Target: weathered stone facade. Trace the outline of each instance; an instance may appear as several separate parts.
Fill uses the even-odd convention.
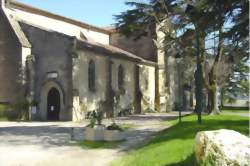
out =
[[[154,110],[155,96],[156,92],[155,85],[155,63],[144,59],[131,53],[111,45],[110,43],[111,32],[106,30],[60,16],[15,2],[11,2],[6,6],[2,6],[0,10],[0,79],[0,102],[5,102],[14,103],[19,102],[20,98],[25,99],[36,105],[36,110],[30,110],[31,120],[60,120],[64,121],[71,120],[78,121],[84,118],[87,112],[102,108],[108,116],[116,115],[123,110],[131,110],[132,113],[138,113],[149,108]],[[94,67],[94,90],[89,89],[90,79],[91,75],[89,69],[90,61],[93,61]],[[115,104],[116,100],[114,99],[119,93],[119,109]],[[118,70],[123,67],[122,77]],[[122,80],[122,89],[121,86],[121,78]]]
[[[21,79],[20,75],[21,69],[21,58],[22,47],[20,43],[19,43],[14,31],[12,30],[7,18],[4,14],[2,10],[0,10],[0,43],[0,92],[1,90],[0,97],[0,102],[15,102],[22,96],[24,92],[22,91],[21,90]]]
[[[152,39],[153,39],[152,35],[148,34],[147,36],[144,36],[139,39],[136,40],[135,38],[131,37],[127,37],[115,31],[111,34],[110,39],[110,43],[113,45],[118,47],[122,49],[128,50],[128,51],[145,59],[150,61],[154,61],[155,62],[157,58],[157,49]]]
[[[35,75],[34,81],[35,81],[34,95],[34,100],[38,102],[40,110],[47,110],[47,94],[51,87],[56,87],[61,94],[61,101],[60,120],[71,120],[72,96],[72,60],[73,38],[64,35],[56,32],[50,32],[22,23],[21,22],[21,27],[32,45],[32,49],[31,53],[34,57]],[[43,120],[47,119],[47,111],[41,111],[39,117]],[[54,72],[57,76],[52,78],[51,79],[49,75]]]

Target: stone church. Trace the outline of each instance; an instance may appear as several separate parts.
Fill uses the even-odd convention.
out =
[[[118,114],[118,110],[129,110],[133,113],[140,113],[148,109],[165,110],[166,96],[164,96],[165,82],[164,84],[163,70],[164,60],[162,60],[163,55],[155,49],[151,37],[145,37],[138,41],[134,41],[126,38],[112,30],[97,27],[42,10],[14,1],[1,0],[0,17],[0,103],[16,103],[24,99],[34,104],[35,108],[30,111],[30,116],[31,120],[40,120],[45,121],[49,120],[74,121],[78,121],[85,118],[87,112],[95,110],[101,110],[108,117]]]

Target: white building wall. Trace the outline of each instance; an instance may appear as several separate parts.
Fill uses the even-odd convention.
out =
[[[69,23],[54,19],[50,18],[40,15],[31,13],[16,9],[8,9],[7,7],[6,11],[8,14],[13,16],[18,20],[22,20],[20,21],[25,22],[34,26],[38,26],[42,28],[61,33],[65,34],[69,36],[74,36],[79,39],[81,39],[80,33],[81,35],[81,33],[88,38],[93,40],[96,42],[104,44],[109,44],[109,34],[107,34],[80,27],[77,26]]]
[[[106,57],[98,55],[92,52],[86,51],[82,52],[82,51],[78,53],[79,55],[79,66],[78,81],[79,98],[81,110],[85,112],[90,111],[92,111],[98,109],[99,107],[100,102],[105,100],[105,92],[107,80],[106,65],[107,65],[105,59]],[[93,92],[89,90],[88,83],[88,66],[91,59],[95,62],[95,91]]]
[[[105,101],[105,94],[107,85],[107,81],[108,77],[106,71],[107,73],[107,56],[103,56],[89,51],[78,51],[78,58],[74,59],[73,72],[73,89],[77,90],[79,94],[74,97],[73,121],[77,121],[83,119],[86,112],[95,110],[99,108],[100,102]],[[112,58],[112,87],[115,92],[119,91],[118,90],[118,69],[119,65],[122,65],[124,69],[124,84],[125,94],[120,96],[120,101],[119,103],[120,109],[130,109],[133,105],[135,98],[135,71],[136,63],[127,60],[117,59]],[[143,89],[145,86],[145,81],[141,81],[142,88],[143,93],[149,101],[150,105],[154,106],[154,92],[155,88],[154,83],[154,67],[145,67],[148,74],[146,76],[148,80],[148,89]],[[89,91],[88,84],[88,64],[91,59],[95,61],[96,73],[96,91],[94,92]],[[120,110],[116,110],[117,114]],[[144,79],[145,76],[140,76]]]
[[[131,108],[133,105],[135,97],[135,63],[129,61],[117,59],[112,59],[113,63],[112,68],[112,87],[114,91],[118,91],[118,71],[119,65],[122,65],[124,70],[124,84],[125,94],[120,96],[120,105],[121,109]]]
[[[236,99],[235,101],[231,103],[227,102],[224,102],[224,106],[227,107],[249,107],[249,100],[247,99]]]
[[[152,110],[154,110],[155,102],[155,67],[152,66],[140,65],[140,89],[142,93],[143,97],[142,98],[141,107],[142,105],[142,111],[145,111],[149,109]]]

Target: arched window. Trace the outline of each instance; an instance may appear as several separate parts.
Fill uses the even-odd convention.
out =
[[[88,86],[90,91],[94,92],[95,90],[95,62],[92,60],[90,60],[88,68]]]
[[[124,69],[122,65],[119,65],[118,72],[118,87],[120,90],[123,89],[124,83]]]

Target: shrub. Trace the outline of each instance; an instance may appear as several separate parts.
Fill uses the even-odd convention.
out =
[[[115,123],[110,124],[112,125],[107,126],[107,128],[105,129],[110,130],[116,130],[123,131],[123,129]]]
[[[182,110],[182,106],[180,102],[174,102],[174,106],[173,110],[177,111]]]
[[[148,107],[147,110],[146,108],[144,112],[147,113],[156,113],[157,111],[152,108]]]
[[[9,108],[10,107],[6,104],[0,104],[0,119],[7,119],[6,114],[6,113]]]
[[[96,116],[97,124],[100,125],[102,124],[103,114],[101,111],[97,111]]]
[[[93,128],[94,127],[96,123],[96,119],[92,117],[90,120],[90,124],[87,126]]]
[[[10,113],[10,116],[15,117],[13,116],[17,116],[17,119],[15,120],[28,120],[29,118],[29,109],[30,103],[26,100],[20,100],[20,101],[16,103],[11,106],[12,110],[12,113]]]
[[[118,112],[118,117],[126,116],[131,115],[132,115],[132,110],[130,109],[122,109],[122,110]]]
[[[0,107],[0,118],[6,119],[11,121],[22,120],[28,120],[29,118],[29,106],[35,104],[33,103],[34,102],[30,103],[26,100],[20,100],[20,101],[13,104],[8,105],[4,104],[1,104]]]
[[[20,112],[16,110],[8,109],[10,110],[6,110],[5,113],[5,118],[6,116],[9,121],[13,121],[20,120]]]
[[[101,111],[93,111],[88,114],[88,118],[90,119],[90,124],[88,126],[93,128],[96,124],[97,121],[97,125],[101,125],[102,124],[103,114]]]

